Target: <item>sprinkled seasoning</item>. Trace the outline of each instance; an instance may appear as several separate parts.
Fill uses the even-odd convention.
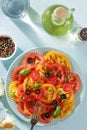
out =
[[[87,28],[82,28],[79,32],[78,37],[79,35],[80,40],[85,41],[87,41]]]
[[[13,53],[15,50],[15,45],[13,41],[10,37],[6,36],[0,36],[0,57],[5,58],[10,57]]]

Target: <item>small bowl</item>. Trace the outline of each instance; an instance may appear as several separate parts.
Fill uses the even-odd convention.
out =
[[[13,57],[15,53],[17,48],[15,43],[13,39],[8,35],[3,34],[1,35],[0,36],[0,60],[8,60]]]

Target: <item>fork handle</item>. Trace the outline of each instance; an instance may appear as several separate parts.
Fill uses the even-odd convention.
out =
[[[31,126],[30,130],[33,130],[34,125],[31,125]]]

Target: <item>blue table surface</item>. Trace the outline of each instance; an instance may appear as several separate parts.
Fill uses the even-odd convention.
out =
[[[25,17],[26,18],[21,20],[17,19],[12,19],[8,17],[3,13],[1,9],[0,10],[0,34],[7,34],[11,36],[14,40],[17,45],[17,51],[15,55],[10,60],[6,61],[0,61],[0,76],[5,82],[5,77],[7,73],[8,69],[11,64],[15,59],[18,56],[25,51],[36,47],[51,47],[56,48],[63,51],[67,54],[71,56],[77,63],[79,67],[82,72],[85,85],[84,84],[85,90],[84,97],[82,102],[80,105],[79,109],[68,118],[62,122],[60,123],[58,123],[52,126],[43,126],[45,127],[36,126],[35,130],[39,130],[40,129],[44,130],[46,129],[51,130],[55,129],[55,130],[59,129],[60,130],[86,130],[87,128],[87,93],[86,95],[87,89],[86,85],[87,83],[87,57],[87,42],[80,42],[77,40],[72,40],[70,35],[62,37],[54,37],[45,32],[44,28],[42,27],[41,20],[41,16],[45,9],[49,6],[55,4],[62,4],[67,6],[70,8],[75,8],[74,17],[75,23],[74,27],[87,27],[87,1],[79,0],[34,0],[30,0],[30,8],[28,14],[29,14],[29,18]],[[15,120],[16,124],[13,130],[29,130],[30,126],[30,124],[28,124],[17,117],[14,114],[11,110],[6,100],[5,95],[0,99],[2,101],[5,107],[9,109],[9,110],[12,114]]]

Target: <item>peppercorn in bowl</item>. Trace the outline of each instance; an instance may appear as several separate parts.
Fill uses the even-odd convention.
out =
[[[7,60],[11,58],[12,58],[16,51],[16,45],[12,38],[10,36],[6,35],[0,35],[0,60]]]

